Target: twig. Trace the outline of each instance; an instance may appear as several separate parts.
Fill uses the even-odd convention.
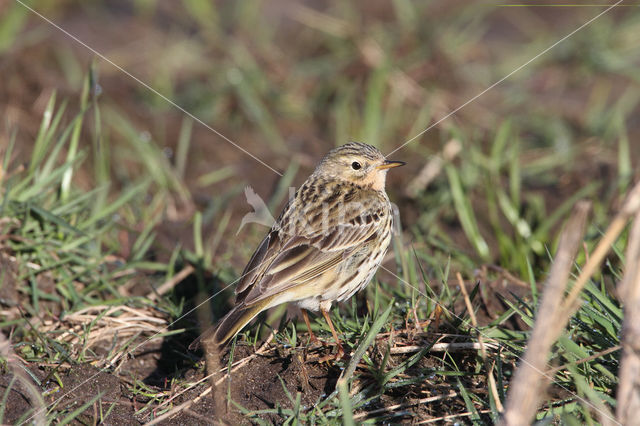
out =
[[[590,204],[583,201],[576,204],[573,210],[572,216],[561,236],[559,246],[545,288],[533,331],[523,358],[511,382],[506,404],[506,409],[500,424],[513,426],[518,425],[529,425],[536,411],[547,384],[543,379],[550,379],[542,372],[546,370],[547,359],[551,346],[556,339],[556,330],[560,327],[564,328],[564,323],[557,325],[560,316],[558,312],[576,253],[582,240],[587,218],[590,208]]]
[[[459,271],[456,275],[461,291],[463,295],[463,298],[473,326],[477,329],[477,321],[466,287],[466,286]],[[478,333],[478,338],[482,354],[483,359],[486,359],[486,351],[485,351],[482,339],[482,335]]]
[[[615,217],[609,226],[605,234],[599,243],[588,261],[583,268],[565,301],[562,306],[562,311],[566,320],[565,322],[571,317],[578,307],[576,302],[585,284],[595,271],[608,252],[611,246],[615,241],[626,225],[628,221],[640,208],[640,181],[630,192],[625,201],[621,210]]]
[[[440,422],[444,420],[455,419],[455,418],[464,417],[469,417],[473,415],[475,413],[470,412],[466,412],[464,413],[447,415],[435,418],[424,420],[414,424],[420,425],[418,424],[426,424]],[[478,413],[483,414],[489,413],[492,411],[488,409],[484,409],[486,410],[481,410],[477,411]]]
[[[157,300],[158,298],[166,293],[196,270],[192,265],[188,265],[181,270],[181,271],[165,282],[156,289],[151,292],[146,297],[151,300]]]
[[[444,399],[456,397],[458,394],[451,390],[448,394],[435,396],[424,398],[411,402],[399,404],[394,405],[370,411],[362,412],[353,416],[353,420],[357,420],[374,415],[382,413],[389,412],[431,402],[439,401]]]
[[[164,401],[155,408],[156,410],[162,408],[163,406],[168,404],[176,398],[180,396],[186,392],[194,388],[201,383],[211,378],[215,373],[211,374],[205,376],[197,381],[191,384],[181,391],[177,393],[168,399]],[[201,396],[209,393],[211,388],[208,388]],[[195,403],[195,400],[192,400],[191,403]],[[198,399],[201,397],[199,395]]]
[[[159,423],[169,418],[183,410],[188,408],[195,402],[190,400],[183,403],[171,410],[157,417],[151,421],[145,424],[147,426],[151,426]]]
[[[436,343],[431,346],[429,352],[456,352],[472,350],[481,350],[482,347],[480,343],[476,342],[462,342],[458,343]],[[417,352],[425,348],[423,346],[411,345],[413,346],[403,346],[391,348],[390,353],[394,355],[397,354],[405,354]],[[498,345],[494,343],[484,343],[484,348],[498,349]]]
[[[587,357],[568,363],[564,364],[564,365],[547,370],[546,375],[552,377],[559,372],[564,370],[571,366],[575,366],[604,356],[608,354],[616,351],[621,349],[622,347],[621,345],[617,345],[599,352]]]
[[[629,237],[629,241],[625,258],[626,268],[625,275],[619,286],[619,295],[624,303],[624,320],[622,330],[622,354],[620,364],[617,399],[618,403],[616,412],[617,420],[622,424],[628,424],[637,423],[640,410],[640,210],[636,215]]]

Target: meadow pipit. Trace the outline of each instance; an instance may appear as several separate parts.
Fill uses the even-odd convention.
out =
[[[367,285],[381,263],[390,243],[392,226],[391,204],[385,191],[385,182],[388,169],[406,164],[399,161],[388,161],[378,149],[366,144],[353,142],[333,149],[326,155],[288,203],[272,228],[252,256],[237,285],[235,307],[213,328],[205,333],[198,341],[213,339],[216,343],[223,344],[234,336],[260,312],[280,304],[294,302],[301,308],[305,322],[313,340],[317,340],[311,331],[306,310],[322,311],[338,346],[337,357],[342,357],[343,350],[328,313],[332,303],[346,300]]]

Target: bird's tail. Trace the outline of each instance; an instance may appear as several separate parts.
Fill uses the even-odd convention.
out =
[[[273,297],[262,300],[256,304],[246,305],[241,304],[235,307],[228,313],[224,316],[216,326],[211,328],[206,331],[188,346],[192,350],[197,349],[200,344],[211,340],[218,345],[223,345],[232,338],[253,319],[262,311],[267,308]]]

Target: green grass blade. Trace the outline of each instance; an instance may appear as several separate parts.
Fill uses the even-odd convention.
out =
[[[373,323],[370,328],[365,337],[361,342],[355,352],[347,367],[341,375],[341,378],[348,378],[352,377],[360,361],[368,348],[373,342],[375,338],[386,322],[394,306],[395,301],[392,299],[387,308]]]
[[[349,395],[349,393],[346,379],[339,379],[337,383],[338,393],[340,404],[342,411],[342,424],[346,426],[356,426],[353,418],[353,411]]]

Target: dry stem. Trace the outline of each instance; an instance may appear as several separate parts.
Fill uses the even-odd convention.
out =
[[[544,373],[550,348],[556,339],[556,330],[560,327],[564,327],[564,323],[558,325],[559,316],[559,310],[571,269],[573,261],[582,240],[587,218],[590,208],[590,204],[584,201],[578,203],[574,208],[572,216],[561,236],[557,254],[554,260],[544,292],[533,332],[522,360],[511,382],[506,404],[506,409],[501,423],[508,425],[529,425],[536,411],[547,384]]]
[[[624,304],[624,319],[622,331],[622,353],[619,374],[619,382],[617,398],[618,402],[617,409],[617,420],[622,424],[637,424],[640,411],[640,210],[636,215],[633,226],[629,235],[629,241],[625,258],[626,268],[624,278],[619,285],[619,295]]]

